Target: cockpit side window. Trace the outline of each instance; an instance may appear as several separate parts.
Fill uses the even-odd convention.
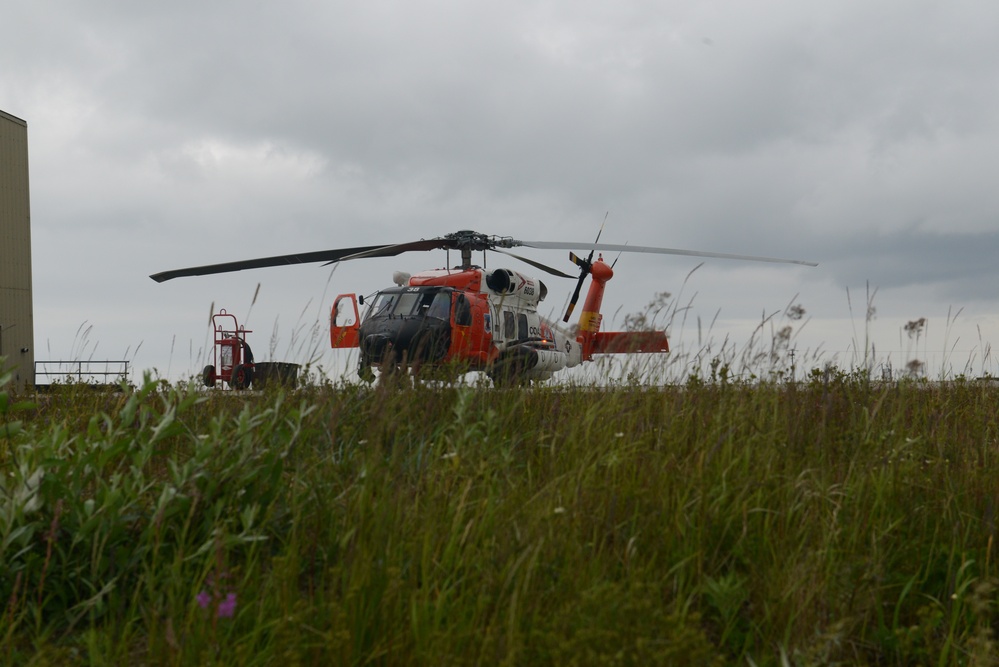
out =
[[[455,301],[455,324],[462,326],[468,326],[472,324],[472,319],[471,306],[467,298],[464,294],[459,294]]]
[[[450,294],[447,292],[437,292],[433,297],[432,301],[429,305],[426,315],[428,317],[448,321],[450,312]]]

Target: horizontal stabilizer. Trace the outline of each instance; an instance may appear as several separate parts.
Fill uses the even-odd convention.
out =
[[[669,344],[665,332],[657,331],[644,331],[642,332],[599,332],[594,335],[592,353],[597,354],[632,353],[664,353],[669,352]]]

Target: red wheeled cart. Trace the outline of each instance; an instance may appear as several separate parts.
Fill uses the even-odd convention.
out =
[[[220,379],[234,389],[248,389],[253,382],[254,370],[253,354],[245,339],[247,333],[253,333],[238,325],[235,315],[227,313],[224,308],[211,317],[214,331],[214,340],[213,355],[215,363],[207,365],[202,371],[202,379],[205,386],[213,388]]]

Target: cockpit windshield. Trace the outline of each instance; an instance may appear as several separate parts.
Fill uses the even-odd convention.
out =
[[[371,316],[376,317],[391,315],[394,307],[399,296],[397,293],[379,293],[376,298],[370,310]]]
[[[417,293],[407,292],[400,295],[393,310],[393,315],[399,317],[412,315],[419,298],[419,294]]]
[[[450,316],[451,298],[450,291],[436,288],[408,291],[412,289],[408,287],[407,291],[389,291],[381,292],[377,295],[369,312],[369,317],[379,318],[426,317],[448,321]]]

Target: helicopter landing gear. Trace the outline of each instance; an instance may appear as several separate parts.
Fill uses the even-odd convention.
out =
[[[488,377],[492,380],[494,387],[510,389],[520,387],[530,386],[530,379],[518,374],[507,372],[505,369],[497,371],[495,370],[487,373]]]
[[[375,375],[370,365],[362,363],[359,367],[358,372],[359,378],[365,382],[370,383],[375,380]]]

